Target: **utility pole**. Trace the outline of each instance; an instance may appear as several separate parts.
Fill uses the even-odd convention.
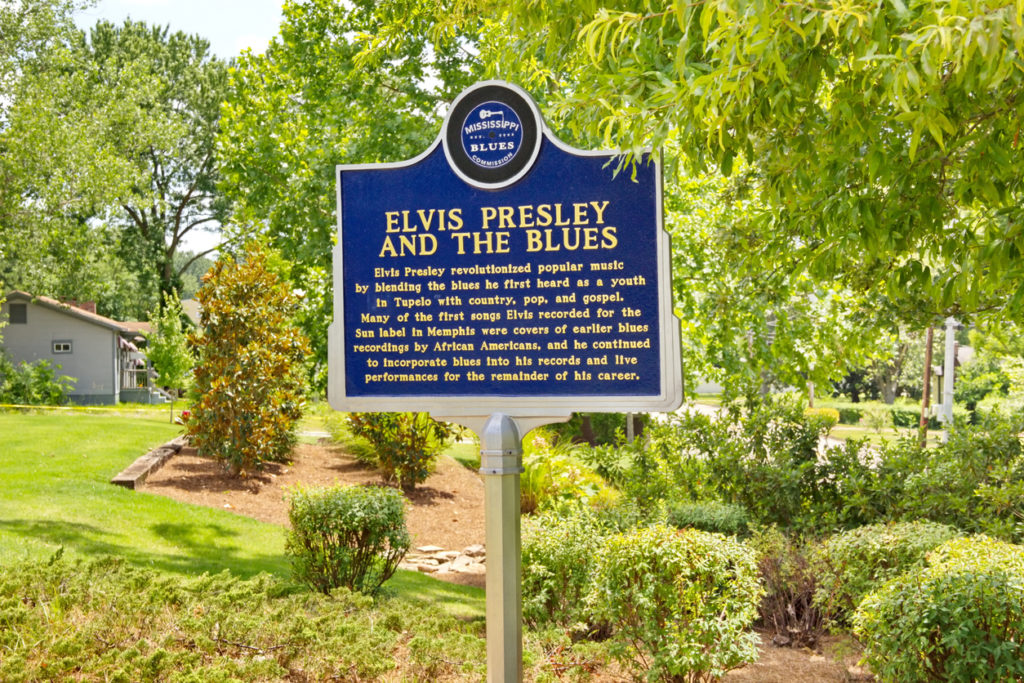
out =
[[[932,357],[934,329],[930,325],[926,332],[925,354],[923,376],[923,389],[921,415],[919,426],[919,441],[922,448],[926,446],[927,440],[927,428],[929,420],[929,416],[931,385]]]
[[[942,420],[944,424],[943,443],[947,442],[953,426],[953,403],[956,345],[955,338],[957,326],[957,322],[954,318],[950,317],[945,320],[945,351],[943,377],[943,387]]]

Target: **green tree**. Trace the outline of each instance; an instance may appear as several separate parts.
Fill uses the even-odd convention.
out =
[[[0,93],[9,94],[22,75],[21,66],[24,62],[50,50],[54,44],[73,30],[72,11],[83,4],[72,0],[14,0],[0,4]],[[0,113],[10,103],[5,99],[0,97]]]
[[[314,344],[314,376],[323,383],[326,358],[326,325],[331,316],[330,268],[335,227],[335,166],[340,163],[398,161],[423,152],[437,134],[443,104],[475,79],[474,59],[466,52],[464,43],[454,37],[433,41],[426,35],[431,26],[414,16],[407,17],[405,43],[389,54],[387,63],[365,65],[355,61],[365,42],[383,26],[372,2],[339,3],[332,0],[285,1],[280,32],[262,55],[243,53],[231,74],[230,98],[224,108],[219,143],[222,158],[223,190],[235,203],[233,222],[244,234],[261,233],[293,264],[289,279],[305,293],[299,320]]]
[[[127,80],[141,83],[129,131],[110,130],[110,142],[119,157],[134,164],[136,182],[117,199],[127,239],[121,241],[123,255],[153,277],[163,293],[179,288],[181,273],[196,259],[214,250],[194,254],[192,259],[178,266],[174,260],[184,238],[194,230],[216,227],[225,217],[229,206],[215,188],[220,179],[214,151],[221,106],[227,91],[228,65],[210,54],[208,41],[200,37],[128,20],[121,28],[102,20],[73,47],[87,67],[90,79],[102,89]]]
[[[583,0],[507,4],[491,0],[452,0],[444,4],[389,0],[377,12],[394,18],[368,45],[369,54],[404,42],[400,15],[429,16],[440,37],[467,23],[481,24],[480,57],[489,71],[544,93],[557,119],[571,117],[579,131],[630,153],[650,145],[665,148],[681,168],[693,173],[715,168],[750,188],[756,202],[749,218],[739,225],[747,249],[732,260],[752,273],[780,267],[826,282],[838,278],[852,290],[885,294],[904,318],[978,314],[1019,316],[1024,310],[1024,179],[1024,156],[1019,153],[1024,110],[1024,70],[1019,68],[1024,38],[1021,1],[959,0],[832,1],[782,4],[769,0],[729,0],[672,4],[647,0],[599,3]]]
[[[543,54],[519,53],[517,38],[500,25],[505,9],[489,17],[473,16],[473,6],[464,2],[436,9],[428,3],[389,2],[347,10],[320,2],[286,5],[281,38],[262,58],[245,59],[233,76],[232,100],[225,112],[222,143],[227,152],[225,175],[250,221],[269,215],[266,227],[277,244],[299,243],[284,249],[306,264],[300,275],[305,288],[326,282],[326,258],[334,228],[334,198],[324,190],[333,186],[333,167],[326,162],[399,160],[424,150],[438,130],[436,111],[487,64],[491,75],[507,76],[530,87],[554,129],[563,138],[583,147],[601,146],[601,131],[581,125],[576,112],[559,106],[558,90],[571,89],[583,55],[558,54],[564,60],[548,70]],[[693,179],[669,175],[667,227],[673,232],[673,265],[678,313],[684,322],[688,387],[698,376],[723,380],[738,394],[780,383],[827,383],[844,375],[847,367],[865,362],[872,355],[882,306],[855,295],[840,282],[816,282],[780,267],[770,267],[772,273],[736,268],[734,253],[749,253],[739,230],[757,208],[752,191],[710,174]],[[429,105],[409,106],[408,89],[420,87],[411,70],[432,66],[423,47],[432,41],[435,55],[455,46],[449,66],[463,66],[446,78]],[[311,322],[321,325],[329,318],[325,295]],[[681,153],[676,145],[669,145],[670,158]],[[392,84],[387,74],[408,76]],[[309,269],[313,258],[324,265]]]
[[[10,285],[38,293],[95,300],[103,314],[136,318],[159,303],[159,292],[176,290],[189,262],[174,262],[182,241],[191,231],[215,226],[226,208],[215,189],[214,137],[227,78],[227,65],[210,57],[205,39],[129,21],[121,28],[102,21],[87,35],[68,29],[54,38],[47,48],[26,52],[9,94],[7,116],[0,123],[0,244],[0,276]]]
[[[681,320],[686,388],[694,388],[698,379],[714,380],[724,385],[727,397],[742,395],[752,401],[771,388],[783,385],[805,388],[809,381],[819,387],[819,393],[849,372],[884,352],[883,340],[888,339],[876,301],[855,295],[838,283],[823,282],[779,268],[757,273],[735,267],[734,256],[745,248],[734,226],[748,218],[753,202],[749,196],[738,192],[719,176],[709,175],[697,179],[669,178],[665,201],[666,226],[672,236],[673,291],[677,314]]]
[[[172,416],[174,411],[174,399],[181,390],[188,388],[195,360],[192,354],[183,322],[184,316],[179,298],[173,293],[163,293],[163,305],[150,313],[149,318],[153,329],[151,333],[146,335],[147,343],[146,355],[156,371],[159,384],[170,389],[172,398],[170,408]]]
[[[107,302],[134,299],[130,285],[135,276],[122,266],[115,252],[116,240],[107,229],[90,225],[88,219],[96,215],[96,206],[109,201],[131,183],[131,169],[108,153],[103,143],[110,120],[120,119],[132,85],[119,84],[87,98],[84,93],[91,90],[83,73],[67,77],[75,59],[67,47],[75,34],[69,14],[79,3],[50,0],[23,0],[0,5],[0,279],[6,286],[54,296],[97,300],[105,313],[111,314]],[[120,297],[110,295],[113,288],[125,290]]]
[[[301,414],[303,399],[302,363],[308,352],[308,342],[292,321],[299,302],[288,286],[267,268],[268,252],[254,242],[237,258],[222,255],[207,277],[197,296],[202,307],[200,330],[191,338],[199,355],[194,371],[194,387],[197,395],[188,424],[188,432],[200,453],[218,458],[236,475],[247,470],[258,469],[264,461],[280,461],[287,457],[295,441],[294,427]]]

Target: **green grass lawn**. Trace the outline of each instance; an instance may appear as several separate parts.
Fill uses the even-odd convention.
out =
[[[894,442],[903,437],[917,435],[917,430],[905,428],[890,428],[879,431],[863,426],[838,424],[830,430],[828,436],[832,438],[844,440],[853,439],[866,439],[870,445],[880,445]],[[934,446],[941,442],[942,430],[927,430],[927,445]]]
[[[177,502],[161,496],[129,490],[109,484],[111,478],[142,454],[179,434],[182,427],[168,424],[164,414],[141,411],[131,417],[94,411],[49,411],[36,413],[0,412],[0,564],[50,557],[63,546],[65,555],[89,557],[113,555],[135,564],[185,576],[227,570],[244,578],[264,571],[286,578],[291,572],[284,554],[284,529],[225,511]],[[458,616],[479,617],[485,613],[482,590],[447,584],[413,572],[400,572],[387,585],[387,593],[429,604]]]
[[[451,457],[464,466],[474,471],[479,469],[481,457],[479,444],[472,440],[454,442],[445,449],[444,454]]]

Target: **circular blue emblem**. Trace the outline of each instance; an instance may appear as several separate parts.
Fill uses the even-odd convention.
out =
[[[498,101],[487,101],[474,107],[465,118],[461,130],[461,141],[463,150],[471,162],[484,169],[500,168],[511,162],[523,147],[523,126],[519,116],[510,106]]]

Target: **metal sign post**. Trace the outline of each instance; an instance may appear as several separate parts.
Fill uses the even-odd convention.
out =
[[[487,422],[481,434],[481,472],[485,488],[485,518],[487,563],[486,586],[486,613],[488,681],[522,681],[521,539],[520,530],[520,475],[523,471],[521,437],[515,421],[507,415],[496,413]]]
[[[337,167],[338,238],[334,253],[334,319],[328,329],[328,397],[333,408],[345,411],[419,411],[472,428],[481,440],[481,467],[486,499],[488,679],[510,683],[522,678],[519,506],[523,435],[540,425],[564,421],[575,411],[639,412],[676,410],[682,399],[679,324],[672,307],[669,238],[663,228],[661,170],[657,155],[640,154],[634,167],[617,173],[617,154],[573,149],[551,134],[529,94],[506,82],[484,81],[468,88],[453,101],[436,142],[418,157],[402,162]]]

